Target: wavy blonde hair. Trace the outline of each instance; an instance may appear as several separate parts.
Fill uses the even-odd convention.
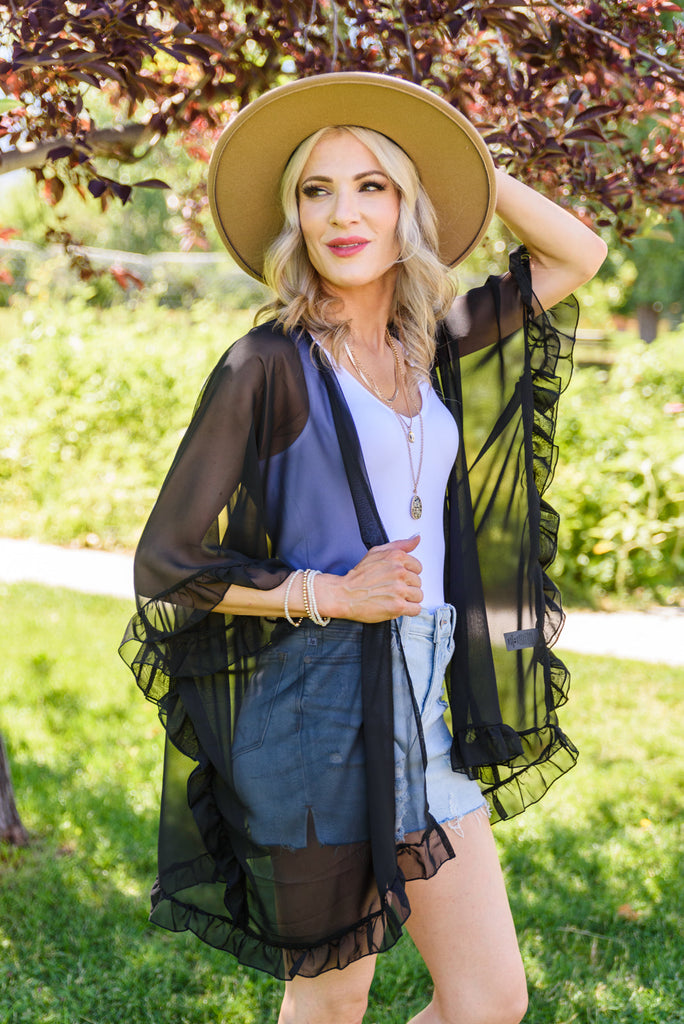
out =
[[[348,132],[370,150],[399,192],[400,206],[397,226],[398,270],[389,325],[403,346],[410,367],[417,379],[428,376],[434,360],[436,322],[445,316],[456,294],[456,284],[438,254],[437,222],[434,208],[420,181],[415,165],[399,145],[372,129],[344,125],[323,128],[304,140],[293,153],[283,174],[280,195],[285,225],[266,253],[264,278],[276,297],[257,312],[257,322],[273,317],[289,331],[299,325],[317,339],[337,363],[345,343],[350,337],[350,323],[339,316],[340,300],[326,292],[321,279],[309,260],[299,221],[298,200],[298,182],[311,153],[318,141],[329,134]]]

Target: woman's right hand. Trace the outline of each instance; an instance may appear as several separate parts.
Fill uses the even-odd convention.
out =
[[[324,574],[317,576],[315,586],[318,607],[321,615],[364,622],[380,622],[406,615],[415,616],[420,613],[423,596],[420,575],[423,565],[410,553],[418,546],[420,535],[392,542],[372,548],[356,566],[343,576]]]

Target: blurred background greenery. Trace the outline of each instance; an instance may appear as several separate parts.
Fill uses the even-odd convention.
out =
[[[0,293],[0,398],[4,412],[0,438],[0,478],[3,490],[0,535],[109,549],[133,549],[204,378],[226,347],[248,329],[266,292],[232,264],[207,224],[208,252],[179,253],[178,236],[183,220],[182,202],[174,191],[140,190],[127,206],[112,202],[105,215],[95,201],[68,192],[55,208],[43,202],[28,174],[0,190],[0,225],[11,223],[18,234],[2,244]],[[592,607],[679,605],[684,601],[684,272],[684,217],[678,212],[667,225],[654,218],[630,246],[615,243],[600,275],[579,294],[582,310],[573,381],[561,404],[558,429],[561,458],[548,497],[561,514],[560,552],[553,571],[568,603]],[[482,247],[458,272],[462,289],[504,269],[511,239],[495,226]],[[186,184],[199,170],[171,141],[151,170]],[[88,248],[84,251],[44,245],[46,230],[57,238],[64,221]]]

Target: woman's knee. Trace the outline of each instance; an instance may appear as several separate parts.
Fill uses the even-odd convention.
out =
[[[438,1012],[439,1024],[520,1024],[526,1014],[528,1006],[528,994],[524,973],[517,978],[508,979],[506,985],[500,985],[493,979],[492,985],[485,990],[475,993],[471,993],[470,997],[456,1002],[451,997],[448,1002],[440,998],[439,990],[435,990],[433,1001]]]
[[[375,957],[367,957],[350,965],[342,971],[332,970],[313,978],[297,978],[286,984],[278,1024],[361,1024],[367,1008],[369,991],[374,971]]]
[[[368,994],[351,992],[347,994],[335,993],[328,994],[319,992],[314,998],[308,997],[301,992],[293,993],[286,992],[281,1008],[278,1024],[362,1024],[368,1001]]]
[[[523,976],[519,984],[507,988],[492,999],[486,1010],[487,1016],[483,1017],[479,1024],[520,1024],[528,1010],[528,995],[526,982]]]

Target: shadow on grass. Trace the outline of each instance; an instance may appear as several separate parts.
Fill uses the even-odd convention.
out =
[[[626,829],[616,817],[614,807],[606,800],[599,800],[583,826],[566,826],[553,821],[545,825],[542,842],[536,837],[506,841],[504,855],[510,898],[530,981],[531,1007],[526,1022],[533,1024],[563,1024],[567,1022],[664,1024],[684,1020],[684,980],[680,971],[684,950],[681,911],[681,848],[674,828],[653,826],[649,821]]]
[[[148,893],[155,871],[156,811],[139,812],[130,806],[127,792],[115,785],[89,785],[72,772],[21,763],[16,773],[22,787],[40,787],[46,822],[27,849],[10,851],[0,861],[0,899],[2,906],[0,973],[0,1020],[5,1024],[77,1024],[138,1024],[231,1022],[276,1020],[277,987],[255,973],[242,970],[224,954],[201,945],[193,936],[173,936],[147,924]],[[54,827],[61,794],[68,794],[70,832]]]

